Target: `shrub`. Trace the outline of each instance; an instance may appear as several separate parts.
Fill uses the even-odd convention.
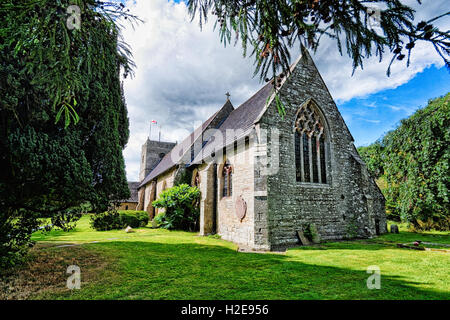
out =
[[[200,190],[196,187],[191,187],[185,183],[168,189],[162,192],[159,199],[154,201],[152,205],[157,208],[165,208],[165,214],[160,214],[155,218],[157,222],[162,228],[194,231],[198,229]]]
[[[127,228],[125,227],[129,226],[133,228],[143,227],[147,225],[149,220],[147,212],[143,211],[136,211],[128,210],[130,211],[121,210],[119,211],[109,211],[91,216],[91,226],[98,231],[103,231]]]
[[[158,227],[162,227],[164,224],[165,218],[165,214],[164,212],[160,212],[162,213],[158,213],[154,218],[154,221]]]
[[[143,227],[147,225],[149,221],[149,217],[147,212],[145,211],[120,210],[119,212],[120,218],[122,225],[124,228],[128,226],[135,228]]]

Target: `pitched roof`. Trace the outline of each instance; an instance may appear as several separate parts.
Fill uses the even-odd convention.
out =
[[[164,156],[158,164],[140,184],[139,188],[143,186],[161,174],[167,171],[172,168],[176,165],[182,163],[187,163],[191,161],[190,154],[191,147],[199,138],[201,139],[204,131],[208,129],[213,122],[221,113],[225,113],[229,112],[234,109],[232,105],[228,99],[222,108],[205,121],[202,125],[198,127],[179,144],[178,144],[168,153]]]
[[[224,139],[210,139],[192,162],[192,164],[197,164],[207,157],[211,155],[211,153],[221,149],[224,147],[248,134],[253,127],[253,125],[265,107],[267,100],[273,93],[273,86],[271,80],[250,98],[234,110],[230,114],[218,129]],[[226,134],[226,130],[239,130],[239,136],[230,136]]]
[[[128,187],[130,191],[130,198],[128,199],[121,200],[121,202],[128,202],[137,203],[138,201],[138,187],[140,183],[138,182],[131,182],[129,180],[128,184]]]

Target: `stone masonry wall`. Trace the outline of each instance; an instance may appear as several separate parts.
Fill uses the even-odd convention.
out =
[[[157,178],[157,182],[150,182],[143,187],[139,191],[138,196],[141,197],[141,193],[144,192],[144,204],[143,208],[138,207],[138,210],[144,210],[148,212],[151,218],[153,218],[152,214],[153,210],[151,203],[158,198],[164,187],[166,189],[172,187],[176,170],[175,168],[174,168],[161,175]],[[157,214],[159,209],[155,208],[155,214]],[[156,197],[154,196],[155,194],[154,188],[156,188]]]
[[[151,171],[160,161],[164,155],[168,153],[176,144],[169,142],[163,142],[155,141],[147,139],[147,140],[142,146],[141,154],[140,177],[139,176],[140,181],[144,180],[145,178]]]
[[[223,239],[247,246],[253,247],[254,243],[254,202],[253,193],[254,195],[253,157],[251,145],[246,146],[242,141],[238,146],[237,152],[234,154],[234,148],[228,148],[227,152],[222,161],[217,167],[217,173],[219,178],[218,183],[218,210],[217,223],[218,233]],[[222,196],[223,183],[222,170],[226,159],[233,166],[232,187],[232,196],[226,197]],[[236,214],[236,201],[239,196],[243,198],[247,205],[246,216],[240,221]]]
[[[243,245],[251,247],[254,245],[254,206],[253,161],[252,149],[250,145],[245,146],[245,139],[239,142],[235,153],[234,145],[229,147],[224,155],[216,155],[215,160],[217,164],[215,171],[214,163],[206,163],[197,167],[200,177],[200,189],[202,194],[200,204],[200,235],[207,235],[215,231],[224,239]],[[232,185],[232,195],[228,197],[223,197],[223,185],[224,181],[222,173],[225,161],[229,162],[233,168]],[[241,196],[247,204],[247,209],[245,217],[241,220],[236,216],[236,200]],[[217,211],[216,224],[217,230],[213,230],[214,208],[214,175],[217,175]]]
[[[275,105],[271,105],[261,119],[260,129],[270,130],[276,127],[279,131],[279,169],[277,173],[265,177],[267,185],[267,200],[263,197],[259,204],[262,208],[259,220],[268,226],[267,235],[260,233],[258,240],[262,245],[268,242],[271,249],[293,246],[298,243],[296,231],[301,230],[304,223],[311,223],[315,225],[321,238],[326,240],[346,238],[350,236],[369,237],[376,233],[375,225],[377,220],[379,232],[386,232],[384,208],[384,198],[378,188],[368,174],[365,166],[360,159],[353,144],[353,139],[323,81],[310,57],[305,65],[301,60],[292,74],[281,88],[281,98],[286,108],[287,113],[283,120],[278,113]],[[328,128],[327,161],[327,184],[313,184],[296,182],[294,127],[296,112],[308,99],[313,99],[325,116]],[[269,156],[274,147],[269,138],[267,150]],[[264,218],[264,205],[268,207]],[[352,230],[356,230],[356,234],[352,234]]]

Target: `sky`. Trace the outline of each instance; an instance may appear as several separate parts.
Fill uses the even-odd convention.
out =
[[[225,93],[230,91],[231,101],[235,108],[252,96],[263,85],[257,76],[253,77],[253,58],[243,58],[240,44],[225,47],[220,41],[218,32],[213,30],[214,21],[210,21],[200,29],[197,18],[192,23],[184,3],[165,0],[126,0],[127,7],[145,22],[135,25],[124,22],[123,38],[131,47],[136,65],[135,77],[124,79],[124,88],[130,122],[130,137],[124,153],[128,181],[138,181],[141,147],[149,135],[151,121],[156,120],[158,124],[152,126],[152,139],[157,140],[161,125],[161,141],[180,141],[196,127],[218,110],[226,101]],[[350,58],[340,55],[334,42],[324,38],[318,50],[310,53],[316,64],[355,140],[355,146],[367,145],[377,140],[386,132],[395,128],[400,120],[414,113],[418,108],[426,106],[429,99],[441,96],[450,91],[450,73],[432,46],[421,44],[416,45],[409,68],[403,63],[394,63],[391,76],[387,77],[386,72],[390,57],[380,63],[376,57],[364,60],[364,70],[358,69],[352,77],[352,62]],[[448,0],[423,0],[423,5],[419,6],[416,0],[403,1],[417,9],[416,22],[441,14]],[[450,30],[450,21],[447,16],[437,24],[441,29]],[[291,53],[294,61],[298,56],[298,47]]]

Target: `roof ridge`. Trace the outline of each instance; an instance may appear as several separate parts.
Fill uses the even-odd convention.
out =
[[[197,140],[203,133],[208,127],[211,123],[216,117],[228,104],[231,105],[232,111],[228,115],[232,113],[235,109],[230,100],[227,100],[219,110],[212,114],[209,118],[196,128],[183,139],[181,143],[175,145],[159,162],[140,183],[139,188],[146,184],[154,178],[160,175],[180,163],[180,160],[182,160],[190,150]],[[177,147],[182,146],[190,142],[188,146],[183,150],[182,148],[183,153],[176,160],[169,163],[167,159],[172,157],[172,154]],[[156,171],[162,168],[159,167],[164,165],[167,166],[160,172]],[[199,130],[199,135],[197,136],[194,134]]]

